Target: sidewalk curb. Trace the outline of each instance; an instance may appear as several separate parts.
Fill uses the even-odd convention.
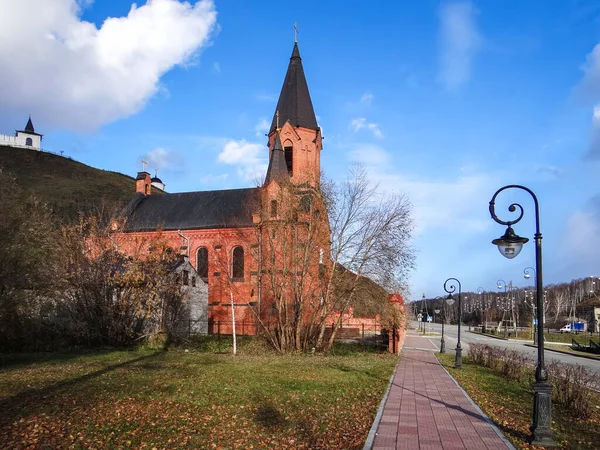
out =
[[[476,410],[485,420],[492,428],[500,438],[504,442],[508,449],[513,450],[517,450],[514,446],[495,424],[483,411],[473,400],[441,363],[437,358],[438,363],[444,371],[445,371],[455,384],[464,394]]]
[[[399,363],[399,358],[393,373],[390,378],[387,389],[381,401],[376,415],[364,445],[363,450],[371,450],[373,445],[377,430],[379,426],[382,417],[383,411],[389,395],[394,378],[396,374]]]
[[[579,358],[582,358],[596,361],[600,361],[600,358],[595,357],[586,355],[581,355],[573,353],[555,349],[547,348],[548,347],[544,346],[544,350],[547,351],[555,352]],[[537,347],[536,345],[529,344],[525,344],[525,346],[534,348],[538,348]],[[546,344],[550,344],[552,343],[546,342],[544,343]]]
[[[511,340],[510,339],[492,335],[485,333],[486,334],[482,333],[473,331],[466,331],[473,334],[474,334],[492,338],[495,339],[507,341]]]

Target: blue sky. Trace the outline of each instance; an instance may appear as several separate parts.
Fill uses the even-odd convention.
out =
[[[524,2],[520,1],[320,2],[181,2],[173,0],[140,1],[134,10],[131,1],[22,0],[3,5],[0,32],[0,134],[23,127],[30,112],[47,151],[61,152],[89,165],[135,176],[145,155],[171,192],[249,187],[262,178],[267,165],[266,124],[270,123],[294,42],[293,22],[298,22],[300,50],[316,114],[325,136],[321,167],[330,178],[341,180],[352,163],[363,162],[382,190],[408,194],[414,206],[417,266],[411,278],[412,297],[440,295],[445,278],[460,278],[464,290],[493,289],[500,278],[524,287],[523,268],[534,265],[534,247],[530,243],[515,260],[505,260],[489,242],[505,231],[489,218],[488,203],[495,190],[506,184],[524,184],[537,193],[541,205],[545,284],[600,274],[600,187],[597,174],[600,167],[600,47],[600,3],[593,1]],[[533,203],[518,191],[499,196],[499,208],[521,200],[526,216],[515,228],[519,234],[533,238]]]

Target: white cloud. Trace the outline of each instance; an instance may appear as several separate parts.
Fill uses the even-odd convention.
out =
[[[264,136],[264,134],[268,132],[270,125],[266,118],[262,117],[263,118],[260,118],[258,123],[255,126],[255,134],[257,137]]]
[[[200,177],[201,181],[203,184],[212,185],[224,182],[228,177],[229,175],[225,173],[225,174],[218,175],[208,174]]]
[[[594,48],[591,53],[587,55],[586,62],[582,68],[584,72],[583,78],[575,90],[579,97],[585,102],[592,102],[597,103],[600,99],[600,44],[597,44]]]
[[[600,242],[600,226],[592,213],[577,211],[569,217],[566,228],[568,247],[573,252],[579,257],[588,258],[597,255],[597,249]]]
[[[470,76],[472,61],[481,44],[481,39],[475,19],[477,11],[470,2],[462,1],[443,4],[440,10],[441,32],[441,48],[440,59],[441,69],[439,78],[446,88],[455,89],[469,80]]]
[[[225,145],[218,157],[219,162],[237,167],[237,171],[239,176],[246,180],[262,183],[266,172],[268,162],[267,160],[268,152],[264,144],[250,143],[243,140],[240,141],[230,140]]]
[[[145,158],[149,165],[149,170],[156,170],[179,171],[183,169],[185,165],[185,159],[180,153],[173,151],[167,150],[161,147],[159,147],[147,153]]]
[[[3,2],[0,17],[0,96],[3,108],[22,115],[30,112],[43,124],[78,130],[88,130],[133,114],[140,110],[160,88],[159,83],[161,76],[176,65],[187,63],[202,47],[206,46],[216,23],[216,12],[212,0],[202,0],[194,5],[176,0],[148,0],[142,7],[133,4],[127,16],[107,18],[99,29],[94,24],[81,20],[81,7],[91,4],[88,0],[21,0]]]
[[[587,159],[600,159],[600,106],[595,106],[593,111],[592,124],[591,134],[591,138],[588,150],[584,157]]]
[[[555,180],[559,178],[564,174],[564,170],[560,168],[553,165],[547,164],[543,164],[545,165],[540,165],[536,166],[536,172],[541,175],[543,179],[550,180]]]
[[[366,105],[371,105],[372,102],[374,97],[370,92],[365,92],[362,96],[360,100],[360,102]]]
[[[492,195],[500,183],[500,178],[498,174],[490,173],[475,173],[463,175],[450,179],[434,179],[430,180],[408,176],[402,173],[390,170],[390,163],[367,167],[371,181],[377,183],[382,191],[402,193],[407,194],[414,208],[414,216],[417,235],[433,230],[449,230],[457,233],[462,237],[471,232],[480,232],[493,226],[493,222],[489,217],[487,206]]]
[[[352,119],[350,126],[352,130],[356,133],[362,129],[366,129],[372,132],[374,136],[381,139],[383,135],[378,124],[368,122],[367,119],[363,117],[363,118]]]
[[[371,144],[356,144],[350,152],[349,155],[351,161],[359,163],[366,166],[386,166],[391,160],[391,155],[381,147]]]

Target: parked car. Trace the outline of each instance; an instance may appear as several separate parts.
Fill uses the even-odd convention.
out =
[[[575,323],[567,324],[560,329],[560,333],[571,332],[581,332],[585,331],[585,323],[583,322],[573,322]]]

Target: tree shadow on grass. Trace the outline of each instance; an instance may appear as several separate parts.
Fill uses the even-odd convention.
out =
[[[394,383],[392,384],[405,391],[411,392],[417,395],[425,398],[431,401],[444,405],[446,408],[458,411],[477,420],[490,424],[493,424],[499,428],[503,432],[526,442],[529,437],[527,434],[519,430],[493,422],[490,418],[477,412],[466,409],[458,405],[453,404],[434,398],[432,398],[420,392],[412,390],[400,385]]]
[[[139,357],[119,363],[110,365],[103,368],[87,374],[59,382],[40,388],[32,388],[6,398],[0,401],[0,428],[9,425],[16,417],[34,413],[49,405],[53,402],[55,395],[61,391],[67,389],[74,391],[81,385],[86,382],[92,380],[110,372],[129,366],[142,361],[148,361],[162,354],[164,352],[157,352],[152,354]]]
[[[254,420],[261,425],[265,427],[270,428],[276,426],[282,426],[286,424],[286,421],[277,408],[270,404],[266,404],[259,407],[256,413]]]
[[[269,402],[258,407],[257,411],[254,418],[255,422],[268,429],[279,429],[286,428],[285,434],[289,437],[293,437],[302,442],[310,448],[316,448],[317,437],[313,431],[312,422],[306,419],[302,419],[291,421],[285,418],[275,406]]]
[[[102,355],[114,352],[117,349],[111,348],[107,348],[100,350],[81,350],[49,352],[33,352],[11,353],[0,353],[0,369],[6,369],[30,364],[53,363],[64,363],[83,356],[95,356]]]

